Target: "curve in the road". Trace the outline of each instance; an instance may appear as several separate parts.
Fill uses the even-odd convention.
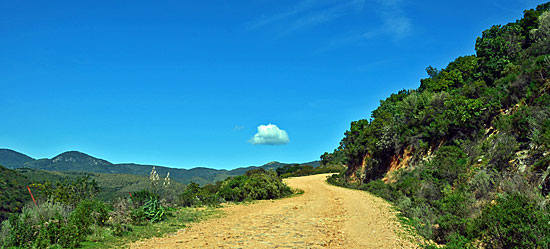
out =
[[[295,197],[271,201],[261,201],[247,205],[233,205],[224,208],[225,215],[220,218],[215,218],[196,223],[174,235],[161,238],[154,238],[130,244],[130,248],[327,248],[416,248],[411,239],[396,220],[396,215],[387,202],[366,192],[337,187],[326,184],[326,174],[286,179],[287,185],[304,190],[304,194]]]

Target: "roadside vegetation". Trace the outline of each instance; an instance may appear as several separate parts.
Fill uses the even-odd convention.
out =
[[[180,196],[180,204],[185,207],[210,206],[216,206],[225,202],[239,202],[255,200],[264,200],[282,198],[292,194],[291,189],[283,183],[280,177],[272,170],[268,171],[260,168],[247,171],[245,175],[240,176],[230,177],[223,181],[212,184],[207,184],[202,187],[195,183],[189,184]]]
[[[292,164],[294,165],[287,165],[280,167],[276,169],[277,174],[282,178],[295,177],[311,175],[318,174],[332,173],[336,173],[343,172],[346,168],[342,165],[325,165],[321,167],[315,167],[308,165]]]
[[[258,169],[247,172],[242,176],[230,177],[223,181],[203,186],[193,183],[189,184],[183,188],[176,187],[172,184],[168,173],[166,177],[161,178],[153,167],[149,180],[150,185],[145,189],[105,202],[99,199],[100,189],[96,181],[88,176],[79,177],[71,180],[46,181],[30,185],[37,202],[27,204],[19,212],[15,212],[2,222],[0,229],[0,248],[74,248],[78,247],[99,248],[121,245],[142,238],[157,236],[179,230],[186,224],[217,213],[215,207],[227,202],[238,202],[265,199],[275,199],[291,195],[292,191],[282,181],[275,171]]]
[[[550,3],[545,3],[534,9],[526,10],[522,19],[505,25],[496,25],[483,32],[476,42],[476,54],[457,58],[444,69],[427,68],[428,78],[422,79],[419,89],[403,90],[382,101],[369,119],[353,121],[336,151],[322,155],[322,164],[347,164],[346,172],[330,177],[329,183],[365,190],[391,201],[419,234],[428,240],[449,248],[550,248],[550,7]]]

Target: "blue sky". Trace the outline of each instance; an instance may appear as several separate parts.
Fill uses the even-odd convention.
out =
[[[186,168],[201,166],[224,168],[263,164],[270,161],[299,162],[317,160],[322,153],[335,149],[351,121],[368,117],[382,99],[399,90],[419,87],[419,78],[426,77],[425,68],[429,65],[441,68],[458,56],[473,54],[476,37],[493,24],[504,24],[521,18],[523,9],[533,8],[544,1],[517,0],[497,1],[315,0],[254,0],[250,1],[85,1],[0,1],[0,148],[10,148],[37,158],[52,157],[66,150],[77,150],[114,162],[136,162]]]

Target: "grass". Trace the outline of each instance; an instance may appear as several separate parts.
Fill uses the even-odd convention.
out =
[[[183,208],[173,209],[170,216],[161,222],[139,226],[132,226],[132,230],[122,236],[115,236],[110,228],[102,227],[94,227],[92,235],[89,235],[86,241],[82,243],[82,248],[105,248],[124,247],[128,244],[137,240],[155,237],[160,237],[166,234],[174,233],[186,227],[187,224],[200,221],[207,218],[216,217],[221,215],[221,210],[210,207],[205,208]]]
[[[97,226],[92,228],[92,234],[88,236],[86,241],[81,243],[81,248],[89,249],[100,248],[125,248],[129,243],[144,239],[156,237],[161,237],[166,234],[175,233],[184,228],[190,223],[198,222],[208,218],[216,218],[222,216],[222,209],[215,207],[205,207],[193,208],[187,207],[183,208],[172,209],[171,214],[163,221],[156,223],[151,223],[141,226],[132,226],[132,230],[122,236],[115,236],[110,228]],[[230,205],[248,205],[256,203],[258,200],[233,203],[233,202],[227,203]],[[284,198],[291,198],[305,193],[300,189],[293,189],[293,194]]]
[[[293,194],[287,197],[288,198],[294,197],[297,196],[304,194],[304,190],[297,188],[291,188],[291,189],[293,193]]]

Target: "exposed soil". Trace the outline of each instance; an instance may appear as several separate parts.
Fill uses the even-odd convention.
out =
[[[328,174],[285,179],[289,186],[304,190],[304,194],[289,198],[270,201],[259,201],[251,204],[231,205],[223,208],[225,215],[193,224],[177,233],[161,238],[154,238],[136,242],[130,245],[131,248],[326,248],[418,248],[410,240],[396,219],[395,213],[387,202],[366,192],[337,187],[327,184],[325,180]]]

